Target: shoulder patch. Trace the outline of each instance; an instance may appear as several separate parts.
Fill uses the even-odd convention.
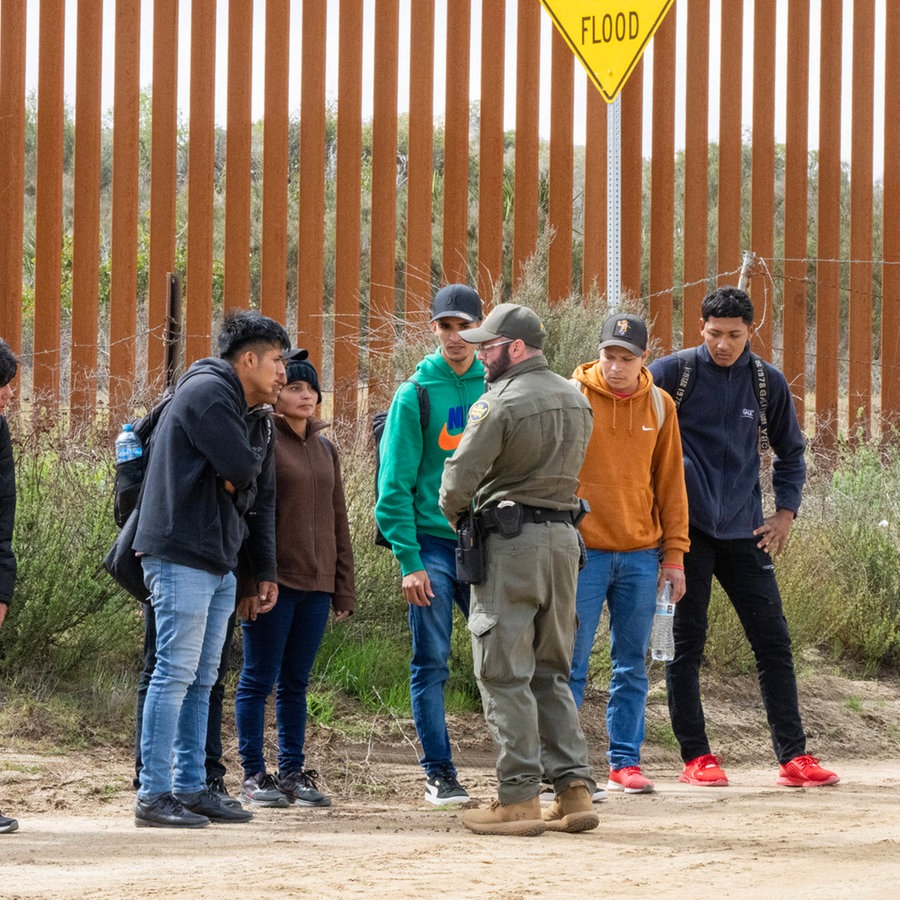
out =
[[[486,418],[490,410],[490,405],[488,401],[483,399],[475,402],[470,408],[468,416],[468,422],[474,424]]]

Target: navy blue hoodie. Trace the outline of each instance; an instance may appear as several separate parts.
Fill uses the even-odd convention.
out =
[[[724,539],[748,538],[764,521],[759,475],[760,461],[758,446],[759,407],[753,385],[749,345],[731,367],[716,365],[704,343],[697,350],[697,373],[693,390],[678,412],[684,458],[690,525],[714,537]],[[769,393],[767,412],[769,440],[775,455],[773,463],[773,484],[776,508],[798,512],[806,473],[804,454],[806,443],[798,422],[789,388],[783,374],[769,363],[765,363]],[[675,392],[679,379],[679,361],[674,355],[656,361],[649,366],[655,384],[671,394]]]
[[[179,381],[173,399],[164,410],[153,433],[134,546],[136,551],[220,575],[236,568],[238,552],[246,539],[247,561],[256,581],[276,581],[274,522],[275,485],[272,428],[268,405],[248,410],[243,388],[232,366],[225,359],[209,358],[195,362]],[[236,488],[233,495],[225,489],[226,480]]]

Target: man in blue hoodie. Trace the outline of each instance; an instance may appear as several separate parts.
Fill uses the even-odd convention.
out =
[[[699,672],[706,639],[712,578],[717,578],[735,609],[755,655],[758,678],[776,756],[781,766],[776,783],[799,788],[835,784],[840,779],[808,754],[799,708],[790,639],[772,559],[784,550],[799,507],[806,474],[805,444],[786,379],[773,365],[763,362],[767,389],[766,415],[768,439],[773,451],[774,514],[764,518],[759,478],[761,417],[749,344],[753,329],[754,311],[749,295],[737,288],[722,287],[708,295],[702,303],[700,327],[703,343],[697,349],[693,389],[687,391],[684,362],[675,355],[656,361],[649,367],[655,383],[681,401],[678,411],[688,498],[690,550],[684,558],[686,593],[676,607],[674,623],[675,655],[666,670],[670,717],[685,765],[679,781],[700,786],[727,786],[728,780],[717,757],[710,752],[700,694]]]
[[[420,762],[426,773],[425,799],[433,804],[464,803],[470,798],[457,779],[445,717],[443,692],[449,676],[448,664],[454,605],[468,618],[469,586],[457,581],[455,563],[455,533],[437,506],[444,464],[459,444],[470,406],[484,391],[484,368],[475,357],[474,346],[462,340],[461,333],[478,325],[483,317],[482,302],[476,291],[463,284],[449,284],[438,291],[433,300],[431,326],[440,348],[419,362],[413,380],[427,392],[428,420],[423,429],[417,385],[407,381],[398,388],[390,408],[381,441],[382,450],[375,515],[378,528],[389,543],[401,569],[403,597],[407,603],[412,642],[410,689],[414,722],[422,749]]]
[[[243,544],[258,587],[257,610],[263,612],[273,607],[277,599],[274,528],[274,462],[269,411],[286,379],[283,358],[291,343],[282,325],[253,311],[236,311],[226,315],[218,336],[219,357],[196,361],[178,383],[174,396],[156,424],[133,547],[142,557],[142,566],[157,625],[156,664],[147,691],[142,722],[140,787],[135,805],[136,826],[198,828],[216,822],[244,822],[253,817],[248,811],[224,804],[207,786],[204,761],[210,690],[215,681],[229,618],[234,609],[238,552]]]

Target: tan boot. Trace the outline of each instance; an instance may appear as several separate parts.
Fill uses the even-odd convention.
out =
[[[463,824],[471,831],[481,834],[491,834],[525,836],[536,836],[542,834],[547,827],[542,818],[539,799],[537,796],[530,800],[514,804],[503,805],[496,799],[488,809],[478,809],[466,810],[463,815]]]
[[[548,830],[575,833],[593,829],[599,826],[599,817],[594,810],[591,793],[584,782],[574,780],[567,789],[557,796],[551,805],[541,812]]]

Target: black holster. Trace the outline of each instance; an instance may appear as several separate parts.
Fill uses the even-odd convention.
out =
[[[457,524],[457,546],[455,550],[456,572],[457,580],[466,584],[480,584],[484,581],[485,568],[484,545],[484,537],[477,517],[470,511],[461,516]]]

